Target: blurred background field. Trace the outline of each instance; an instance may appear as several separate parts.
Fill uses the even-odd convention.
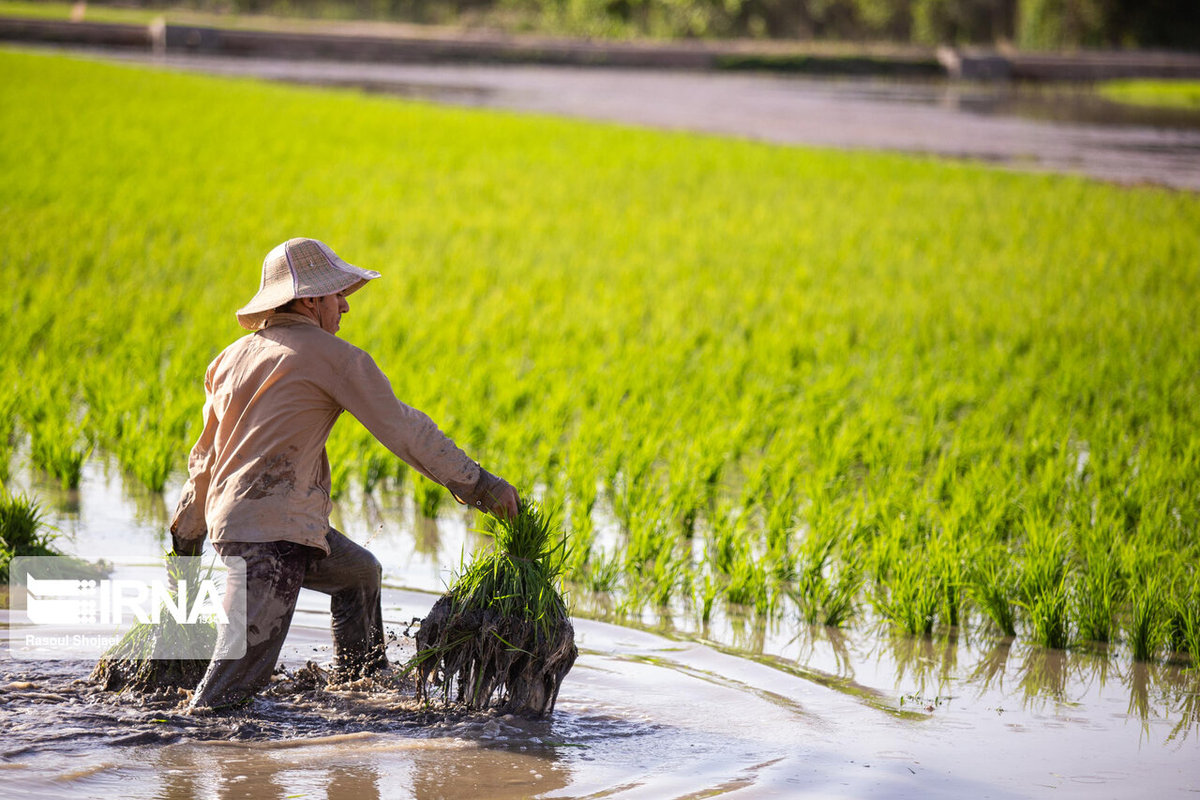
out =
[[[1099,91],[1105,96],[1117,102],[1141,106],[1182,108],[1187,109],[1200,109],[1200,81],[1173,81],[1126,80],[1122,81],[1112,81],[1102,85]]]
[[[262,255],[290,235],[321,237],[352,263],[382,271],[384,278],[353,298],[342,335],[375,355],[401,399],[428,412],[474,457],[559,512],[572,541],[568,575],[576,598],[604,598],[618,616],[671,608],[703,624],[723,606],[771,619],[796,608],[803,621],[842,627],[877,619],[901,632],[925,634],[967,627],[1050,647],[1114,645],[1123,659],[1188,661],[1200,648],[1200,541],[1197,308],[1200,205],[1193,193],[1006,172],[953,161],[804,149],[513,114],[455,109],[369,96],[171,74],[6,51],[0,54],[1,271],[10,309],[0,324],[2,477],[24,461],[69,487],[88,458],[111,454],[133,481],[161,493],[199,432],[204,365],[241,332],[232,314],[255,290]],[[449,497],[385,453],[353,419],[341,420],[329,445],[336,493],[408,494],[425,516],[452,513]]]
[[[164,14],[169,22],[274,28],[285,23],[271,20],[382,21],[456,28],[606,38],[731,38],[814,40],[852,43],[879,42],[921,45],[1006,43],[1023,49],[1044,50],[1096,47],[1196,49],[1200,44],[1200,7],[1188,0],[863,0],[597,0],[255,0],[186,0],[182,2],[116,2],[68,3],[57,0],[3,0],[0,14],[114,22],[143,23]]]

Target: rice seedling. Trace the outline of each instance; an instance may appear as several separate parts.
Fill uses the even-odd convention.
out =
[[[1047,648],[1064,648],[1070,643],[1072,635],[1070,612],[1070,592],[1064,578],[1059,583],[1039,589],[1027,606],[1035,642]]]
[[[596,593],[610,593],[618,587],[622,573],[622,563],[618,555],[614,554],[610,556],[597,558],[590,561],[581,584],[589,590]]]
[[[10,560],[16,556],[51,556],[59,553],[50,545],[55,535],[45,524],[42,509],[36,501],[26,496],[10,494],[0,486],[0,581],[8,580]]]
[[[199,683],[209,664],[209,658],[180,658],[179,654],[214,653],[217,641],[217,627],[215,622],[198,620],[189,624],[178,621],[172,614],[161,613],[158,622],[135,623],[116,644],[107,651],[94,668],[89,679],[108,691],[129,690],[142,693],[176,689],[192,689]],[[211,577],[211,569],[203,571],[198,558],[177,558],[168,554],[168,574],[172,583],[171,601],[182,608],[185,620],[200,597],[186,594],[186,586],[196,587],[204,578]]]
[[[422,622],[417,635],[417,652],[409,666],[417,672],[419,691],[426,698],[439,686],[442,697],[478,710],[492,705],[509,712],[541,715],[553,709],[561,683],[577,657],[573,628],[558,585],[567,546],[555,532],[553,523],[535,504],[528,504],[513,518],[495,520],[492,525],[493,547],[464,567],[459,577]]]
[[[706,625],[710,622],[715,601],[718,596],[719,592],[718,584],[710,573],[705,573],[703,585],[699,591],[700,619],[702,624]]]
[[[423,518],[435,519],[443,500],[446,496],[445,490],[439,485],[422,476],[413,482],[414,501],[418,512]]]
[[[1166,596],[1166,588],[1162,579],[1156,575],[1150,575],[1130,588],[1130,612],[1126,632],[1126,637],[1135,661],[1145,662],[1154,660],[1167,643],[1169,635],[1168,620],[1165,606]]]
[[[65,426],[53,425],[44,421],[36,428],[32,438],[30,456],[34,465],[59,480],[65,489],[77,489],[82,476],[82,468],[88,454],[88,447],[79,444],[79,435]]]
[[[845,626],[855,615],[863,580],[861,572],[851,564],[843,564],[834,575],[806,576],[800,586],[789,591],[801,612],[801,618],[806,622],[835,628]]]
[[[0,536],[8,545],[22,555],[50,555],[50,542],[53,536],[44,525],[44,515],[40,505],[33,499],[24,495],[12,494],[0,488]]]
[[[765,614],[770,608],[772,601],[772,595],[769,578],[766,570],[760,562],[740,560],[734,565],[724,592],[727,601],[733,605],[753,607],[758,614]]]
[[[877,592],[873,600],[882,616],[903,631],[912,635],[928,636],[932,633],[941,601],[941,593],[938,579],[928,571],[925,565],[913,559],[898,561],[882,591]]]
[[[1190,587],[1186,585],[1185,579],[1177,578],[1177,584],[1169,595],[1167,612],[1168,616],[1168,644],[1174,652],[1189,655],[1193,667],[1200,666],[1200,579],[1193,575],[1190,580]]]
[[[1014,605],[1017,581],[1007,553],[1003,552],[981,557],[969,571],[969,592],[976,605],[1004,636],[1011,637],[1016,635],[1016,615]]]
[[[1077,622],[1079,639],[1087,641],[1110,642],[1116,632],[1116,619],[1125,597],[1125,588],[1119,558],[1112,548],[1094,542],[1087,551],[1080,577],[1076,580],[1073,601],[1074,615]]]

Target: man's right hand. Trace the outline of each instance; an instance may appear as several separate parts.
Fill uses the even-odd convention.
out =
[[[480,509],[502,518],[510,518],[518,515],[520,508],[520,499],[516,489],[505,480],[486,471],[481,469],[481,475],[474,492],[474,505]]]
[[[492,493],[493,505],[489,512],[501,518],[513,518],[519,514],[520,506],[520,498],[514,486],[499,478],[499,488]]]

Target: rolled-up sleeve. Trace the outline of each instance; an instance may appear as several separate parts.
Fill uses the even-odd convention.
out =
[[[472,502],[483,473],[477,463],[472,460],[424,413],[402,402],[395,396],[390,382],[369,355],[360,349],[348,346],[342,359],[333,367],[334,379],[328,390],[335,401],[348,411],[376,438],[393,453],[427,477],[449,489],[460,502]]]

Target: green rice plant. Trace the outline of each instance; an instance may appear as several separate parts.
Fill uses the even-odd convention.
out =
[[[758,562],[741,560],[736,563],[725,587],[725,599],[731,604],[743,606],[752,606],[759,615],[767,615],[773,604],[773,600],[769,577],[765,568]]]
[[[567,555],[563,567],[563,576],[566,581],[579,584],[584,582],[591,566],[593,559],[595,547],[595,535],[590,527],[582,532],[572,529],[569,534],[572,544],[567,550]]]
[[[854,616],[864,577],[854,557],[839,561],[837,568],[833,566],[833,554],[839,543],[847,539],[848,523],[832,527],[823,524],[821,533],[813,529],[800,546],[800,552],[796,560],[795,585],[787,591],[796,604],[804,621],[829,627],[842,627]]]
[[[1077,621],[1078,635],[1081,640],[1108,643],[1116,632],[1116,618],[1125,597],[1125,587],[1119,558],[1112,548],[1094,544],[1086,554],[1081,574],[1075,583],[1073,600],[1074,616]]]
[[[117,643],[108,649],[93,670],[89,679],[99,684],[107,691],[129,690],[146,693],[169,689],[194,689],[201,680],[209,664],[210,658],[181,658],[167,657],[180,653],[214,653],[217,641],[217,627],[215,622],[197,620],[189,624],[178,622],[172,614],[162,613],[158,622],[137,623],[127,631]],[[171,598],[178,605],[180,601],[180,585],[197,586],[202,580],[211,578],[211,566],[201,567],[199,558],[178,559],[168,554],[168,574],[172,584]],[[184,605],[185,614],[189,617],[193,606]],[[191,598],[193,604],[201,601],[198,595]]]
[[[413,482],[413,492],[416,509],[421,516],[428,519],[435,519],[443,500],[447,496],[445,490],[439,485],[422,476]]]
[[[1027,606],[1027,612],[1031,623],[1034,641],[1043,647],[1060,649],[1066,647],[1071,641],[1070,590],[1064,578],[1058,584],[1040,589]]]
[[[1043,595],[1057,593],[1064,584],[1067,576],[1069,543],[1062,531],[1057,529],[1052,519],[1043,511],[1031,511],[1026,513],[1024,522],[1025,536],[1019,574],[1019,588],[1021,601],[1028,607],[1033,605]]]
[[[1200,109],[1200,81],[1190,80],[1116,80],[1102,82],[1098,87],[1099,93],[1104,97],[1116,102],[1132,105],[1165,108]]]
[[[54,555],[50,543],[55,536],[45,524],[43,511],[39,503],[26,495],[10,493],[0,487],[0,538],[18,555]]]
[[[1014,602],[1017,595],[1017,581],[1016,572],[1010,560],[1010,555],[1004,548],[980,554],[968,573],[968,591],[976,605],[1004,636],[1016,636],[1016,616]]]
[[[1168,641],[1169,633],[1166,603],[1166,586],[1164,580],[1156,575],[1151,575],[1131,586],[1129,616],[1126,628],[1126,637],[1135,661],[1143,662],[1155,660]]]
[[[1168,644],[1175,653],[1182,653],[1190,656],[1192,666],[1200,666],[1200,579],[1194,573],[1189,580],[1177,576],[1168,595],[1167,605],[1168,625]]]
[[[844,563],[831,575],[805,575],[799,586],[792,588],[789,592],[801,613],[801,617],[805,622],[836,628],[844,627],[855,615],[863,583],[862,572],[851,563]]]
[[[1071,592],[1068,583],[1068,567],[1069,545],[1067,538],[1043,508],[1026,512],[1023,523],[1025,530],[1024,552],[1019,567],[1019,604],[1025,609],[1031,624],[1034,641],[1046,648],[1064,648],[1071,640]]]
[[[177,440],[164,431],[159,431],[141,439],[135,449],[118,445],[117,450],[118,457],[124,469],[146,487],[155,492],[162,492],[172,472],[180,466]]]
[[[938,612],[939,619],[949,626],[956,627],[960,624],[963,612],[964,598],[968,584],[965,574],[966,569],[963,558],[955,541],[948,534],[937,538],[930,546],[930,570],[937,575],[937,584],[940,591],[940,600]]]
[[[744,516],[736,510],[726,506],[717,509],[705,548],[706,561],[712,565],[717,571],[726,575],[732,575],[739,565],[753,560],[749,544],[750,538],[746,528]]]
[[[674,557],[658,558],[653,565],[653,569],[648,578],[651,589],[651,597],[656,606],[660,608],[668,607],[676,593],[690,594],[690,583],[691,579],[687,562],[680,558]]]
[[[371,493],[392,474],[392,463],[398,459],[377,447],[369,447],[359,460],[359,482],[364,492]]]
[[[699,590],[700,620],[703,625],[707,625],[711,620],[713,610],[715,601],[719,594],[719,584],[710,573],[705,573],[703,585]]]
[[[907,634],[928,636],[932,633],[942,599],[938,578],[930,572],[924,564],[910,559],[897,562],[882,591],[877,591],[874,600],[876,607],[884,618]]]
[[[56,534],[45,524],[43,512],[39,504],[29,496],[12,494],[0,487],[0,581],[6,581],[9,576],[9,567],[11,559],[16,556],[55,556],[61,554],[51,545]]]
[[[419,692],[427,698],[434,687],[441,687],[442,697],[478,709],[497,704],[506,711],[540,715],[553,708],[562,681],[577,657],[573,630],[559,584],[568,545],[555,531],[553,521],[531,502],[512,518],[494,519],[489,529],[494,545],[463,568],[456,580],[423,621],[417,635],[417,652],[408,667],[417,671]]]
[[[599,593],[608,593],[614,591],[619,585],[622,573],[622,561],[616,553],[609,556],[591,560],[588,564],[583,583],[588,590]]]
[[[54,425],[44,422],[34,430],[31,442],[30,459],[35,466],[60,481],[64,489],[78,489],[82,474],[82,467],[87,458],[89,449],[85,444],[81,444],[79,434],[67,426]]]

